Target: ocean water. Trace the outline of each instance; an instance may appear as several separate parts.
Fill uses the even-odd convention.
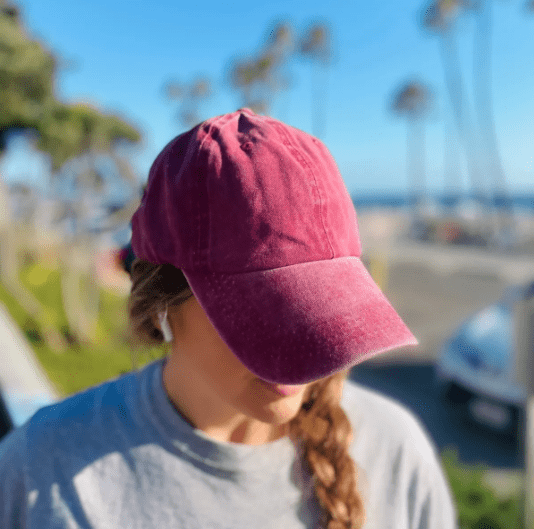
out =
[[[360,211],[376,208],[401,209],[410,207],[413,203],[413,198],[408,194],[368,193],[362,192],[361,194],[353,193],[351,195],[355,208]],[[432,194],[428,196],[428,200],[440,207],[445,208],[449,208],[475,200],[475,196],[469,195]],[[510,201],[514,211],[534,214],[534,193],[532,194],[511,194]],[[500,209],[506,207],[506,202],[501,199],[487,199],[481,202],[484,207]]]

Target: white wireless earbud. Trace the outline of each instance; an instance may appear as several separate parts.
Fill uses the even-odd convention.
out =
[[[167,312],[167,307],[164,312],[159,312],[158,317],[161,329],[165,342],[172,342],[173,338],[172,331],[169,324]]]

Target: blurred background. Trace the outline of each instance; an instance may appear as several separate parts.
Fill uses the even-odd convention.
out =
[[[416,412],[440,449],[465,527],[519,527],[524,477],[524,434],[527,370],[522,351],[531,339],[532,324],[525,315],[532,304],[534,273],[534,44],[534,3],[530,0],[388,0],[378,3],[292,1],[183,4],[164,0],[149,4],[137,1],[0,0],[0,345],[3,433],[25,421],[38,407],[162,356],[164,349],[142,350],[129,338],[126,314],[131,216],[137,208],[152,160],[173,137],[211,116],[249,107],[320,137],[334,155],[356,208],[363,245],[363,262],[420,341],[419,347],[393,351],[353,368],[352,379],[394,396]]]

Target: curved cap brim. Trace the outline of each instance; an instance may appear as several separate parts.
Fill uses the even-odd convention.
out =
[[[270,270],[231,274],[183,271],[196,298],[220,336],[234,354],[254,374],[265,381],[281,384],[305,384],[351,367],[370,357],[392,349],[419,343],[376,284],[358,257],[341,257],[328,260],[302,263]]]

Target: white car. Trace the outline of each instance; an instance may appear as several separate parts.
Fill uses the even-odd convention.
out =
[[[54,398],[46,394],[35,394],[29,395],[18,392],[8,392],[3,389],[0,393],[0,439],[12,429],[17,428],[23,424],[37,411],[41,408],[55,402]]]
[[[499,301],[476,313],[462,324],[443,344],[440,356],[435,366],[436,379],[445,397],[455,410],[468,416],[477,423],[499,432],[516,436],[518,431],[518,425],[526,404],[526,388],[517,381],[515,362],[513,313],[515,305],[521,296],[530,295],[534,287],[534,283],[526,287],[510,287]]]

